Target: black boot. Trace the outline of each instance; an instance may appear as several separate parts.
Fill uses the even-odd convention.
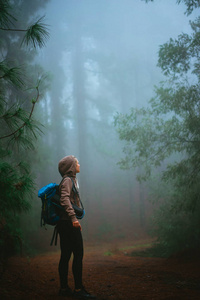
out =
[[[81,299],[95,299],[97,298],[93,295],[92,295],[86,291],[84,287],[82,287],[82,289],[76,291],[76,289],[73,294],[74,298]]]
[[[73,295],[73,294],[72,290],[68,287],[63,289],[61,287],[59,291],[59,296],[68,297]]]

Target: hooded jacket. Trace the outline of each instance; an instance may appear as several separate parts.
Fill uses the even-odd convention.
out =
[[[74,197],[76,197],[76,201],[80,207],[80,202],[77,194],[75,194],[72,190],[72,182],[70,178],[69,178],[70,176],[73,180],[76,186],[77,190],[78,190],[76,178],[76,171],[77,159],[72,155],[63,158],[59,161],[58,168],[59,172],[63,178],[61,182],[59,187],[60,193],[60,201],[61,205],[64,209],[64,211],[61,215],[61,220],[70,220],[73,222],[78,221],[74,210],[72,206],[72,203],[74,203]]]

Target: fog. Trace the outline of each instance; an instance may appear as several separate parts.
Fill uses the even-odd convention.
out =
[[[150,205],[147,200],[148,191],[136,181],[136,170],[125,171],[120,169],[117,163],[123,156],[123,143],[119,141],[113,122],[114,115],[118,112],[127,113],[131,107],[140,107],[145,106],[154,94],[154,86],[164,79],[157,65],[159,46],[166,42],[171,38],[176,38],[181,32],[190,33],[189,18],[184,13],[186,8],[183,4],[177,5],[175,0],[159,0],[147,4],[143,0],[52,0],[46,2],[45,7],[38,13],[45,16],[45,23],[49,24],[50,37],[43,49],[39,51],[36,60],[49,76],[49,86],[37,106],[37,111],[45,128],[38,146],[38,165],[35,166],[38,188],[50,182],[60,182],[61,178],[57,169],[58,162],[63,156],[74,154],[80,161],[81,171],[78,177],[82,199],[86,209],[86,215],[83,221],[83,233],[86,239],[113,239],[139,236],[148,226],[148,221]],[[39,200],[35,199],[37,208],[39,216],[40,205]],[[37,169],[41,161],[43,165],[42,169]]]

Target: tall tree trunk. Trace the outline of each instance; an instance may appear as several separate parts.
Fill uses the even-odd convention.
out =
[[[85,85],[84,62],[84,57],[80,24],[79,23],[79,28],[77,25],[74,34],[75,39],[73,57],[73,96],[75,105],[74,114],[76,130],[76,133],[78,141],[78,157],[80,164],[80,186],[81,196],[88,212],[89,210],[89,199],[90,199],[89,195],[90,191],[89,186],[89,177],[91,165],[88,165],[88,161],[89,161],[87,145],[88,144],[87,127],[87,115],[86,98]],[[89,236],[88,228],[89,230],[88,219],[87,217],[87,222],[84,222],[84,226],[86,227],[85,233]]]

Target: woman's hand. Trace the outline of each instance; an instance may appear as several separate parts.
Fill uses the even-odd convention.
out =
[[[81,224],[80,225],[79,221],[76,221],[72,223],[73,225],[73,227],[78,228],[82,231]]]

